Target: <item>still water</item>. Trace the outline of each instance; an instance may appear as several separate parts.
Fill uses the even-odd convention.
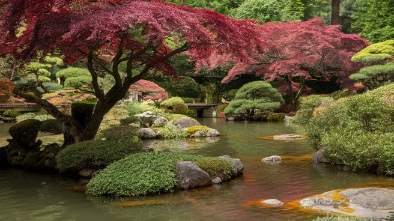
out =
[[[342,171],[336,168],[310,164],[309,159],[313,152],[305,140],[289,141],[279,141],[259,139],[260,137],[278,134],[301,133],[301,129],[282,123],[263,123],[229,122],[206,118],[199,121],[203,124],[216,129],[223,135],[218,138],[210,139],[203,138],[199,139],[160,141],[146,141],[146,145],[162,151],[173,151],[200,154],[211,156],[229,155],[234,158],[240,158],[245,168],[243,176],[220,185],[187,191],[177,191],[172,193],[136,198],[87,197],[84,193],[71,188],[77,181],[58,176],[31,173],[13,169],[0,169],[0,220],[9,221],[19,220],[48,221],[105,221],[109,220],[118,221],[128,220],[149,221],[175,221],[188,220],[192,221],[243,220],[253,221],[258,220],[272,221],[277,220],[311,220],[317,217],[326,215],[297,210],[290,206],[291,202],[316,194],[335,189],[371,186],[394,187],[394,179],[388,177],[354,173]],[[284,207],[266,207],[258,205],[260,200],[275,198],[285,203]],[[260,159],[273,155],[279,155],[283,157],[283,162],[275,164],[264,164]]]

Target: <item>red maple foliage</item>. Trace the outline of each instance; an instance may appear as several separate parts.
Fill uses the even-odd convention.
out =
[[[241,74],[247,71],[255,71],[257,75],[262,75],[264,80],[270,82],[274,81],[279,82],[278,90],[283,94],[289,96],[290,102],[294,107],[300,95],[309,90],[305,85],[305,79],[310,79],[327,80],[335,75],[343,86],[350,82],[348,76],[360,68],[360,65],[352,62],[351,57],[357,52],[368,45],[369,43],[358,35],[354,34],[346,34],[341,31],[341,27],[336,25],[328,26],[323,23],[322,19],[315,18],[304,22],[287,22],[267,23],[261,26],[261,32],[266,37],[267,47],[265,52],[258,62],[252,65],[248,65],[238,66],[239,70],[231,73],[224,80],[225,83],[238,74]]]
[[[9,53],[26,63],[37,55],[44,56],[49,53],[60,53],[64,55],[64,61],[68,64],[85,61],[92,76],[92,83],[98,102],[89,122],[83,127],[74,119],[70,116],[63,114],[47,101],[16,92],[21,96],[39,104],[57,119],[63,125],[72,125],[64,129],[66,144],[91,139],[95,136],[103,117],[118,101],[124,97],[132,83],[144,78],[153,71],[159,72],[170,75],[176,75],[168,60],[173,55],[187,51],[197,63],[210,63],[212,68],[220,62],[205,62],[215,55],[231,54],[219,63],[230,62],[234,63],[251,61],[250,57],[255,57],[263,52],[264,43],[259,33],[255,22],[247,20],[235,20],[210,10],[196,9],[184,6],[178,6],[160,1],[134,0],[97,0],[93,1],[79,0],[0,0],[0,56]],[[115,85],[106,93],[99,87],[98,74],[104,71],[115,78]],[[126,70],[126,77],[122,76],[119,69],[123,66]]]
[[[130,90],[134,91],[141,92],[143,93],[143,97],[144,99],[157,100],[163,100],[167,98],[168,98],[168,93],[161,87],[155,83],[147,80],[139,80],[130,86]]]
[[[6,101],[12,95],[12,91],[15,86],[13,82],[9,81],[6,79],[0,79],[0,102],[2,101]]]

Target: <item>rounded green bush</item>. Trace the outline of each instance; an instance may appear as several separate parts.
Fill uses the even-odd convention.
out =
[[[121,126],[114,126],[106,129],[101,132],[106,140],[118,140],[127,138],[131,139],[136,136],[137,136],[137,129],[127,125],[123,125]]]
[[[316,116],[307,123],[305,129],[308,140],[316,150],[323,148],[326,150],[326,156],[332,163],[348,165],[353,171],[366,171],[386,174],[389,175],[394,175],[394,148],[392,148],[394,129],[394,83],[363,94],[340,99],[330,104],[322,110],[316,113]]]
[[[170,98],[161,102],[160,107],[166,111],[171,113],[178,114],[187,114],[188,110],[188,108],[185,102],[179,97],[174,97]]]
[[[309,95],[311,96],[301,97],[300,100],[299,109],[293,119],[293,122],[299,124],[303,125],[307,124],[312,117],[313,117],[314,110],[323,104],[329,102],[333,102],[333,99],[329,97],[318,95]]]
[[[78,143],[68,146],[60,151],[56,158],[57,165],[60,172],[77,172],[85,168],[103,168],[108,165],[114,162],[123,158],[128,155],[142,151],[143,146],[142,142],[138,142],[134,140],[130,139],[123,139],[121,140],[112,140],[110,141],[94,140]]]
[[[59,134],[62,133],[62,130],[57,120],[55,119],[47,119],[49,120],[42,121],[42,123],[39,129],[39,131],[43,132],[47,132],[55,134]]]
[[[177,153],[163,153],[150,152],[146,153],[139,153],[131,155],[110,165],[94,176],[87,186],[87,194],[92,195],[135,196],[159,193],[172,191],[177,181],[176,182],[175,164],[180,161],[193,161],[202,157],[202,156]]]

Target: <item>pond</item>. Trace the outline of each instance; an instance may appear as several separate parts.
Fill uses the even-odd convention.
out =
[[[145,141],[146,145],[164,151],[173,151],[200,154],[211,156],[229,155],[234,158],[240,158],[245,167],[244,175],[232,181],[210,187],[186,191],[177,191],[172,193],[135,198],[88,197],[81,191],[76,191],[73,187],[77,181],[58,176],[32,173],[14,169],[0,169],[0,220],[80,221],[91,220],[99,221],[110,220],[118,221],[129,220],[144,220],[148,221],[179,220],[246,220],[250,221],[259,220],[271,221],[278,220],[310,220],[327,214],[309,213],[305,211],[300,211],[291,206],[291,202],[316,194],[335,189],[372,186],[385,187],[389,186],[394,187],[393,178],[368,174],[359,174],[340,170],[334,167],[310,164],[309,160],[313,152],[305,140],[284,141],[259,139],[264,136],[269,136],[277,134],[302,133],[300,129],[294,126],[282,123],[246,122],[234,122],[205,118],[199,120],[203,124],[216,129],[223,135],[218,138],[210,139],[202,138],[198,139],[159,141]],[[258,205],[260,200],[275,198],[285,203],[284,207],[267,207]],[[279,155],[283,157],[283,163],[269,164],[263,163],[260,159],[273,155]]]

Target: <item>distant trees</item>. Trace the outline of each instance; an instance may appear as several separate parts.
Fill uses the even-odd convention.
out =
[[[263,22],[286,21],[291,21],[289,20],[297,21],[301,21],[303,16],[304,6],[300,0],[280,0],[276,1],[268,0],[246,0],[236,9],[235,18],[246,18],[258,20]]]
[[[235,97],[224,110],[224,114],[237,114],[243,112],[245,112],[249,118],[253,116],[256,110],[267,111],[272,111],[280,106],[284,101],[280,93],[268,83],[263,81],[255,81],[246,84],[239,89],[236,93]]]
[[[394,39],[394,1],[390,0],[356,0],[354,4],[355,11],[352,15],[352,32],[359,33],[362,37],[367,39],[374,43],[382,42],[388,40]]]

